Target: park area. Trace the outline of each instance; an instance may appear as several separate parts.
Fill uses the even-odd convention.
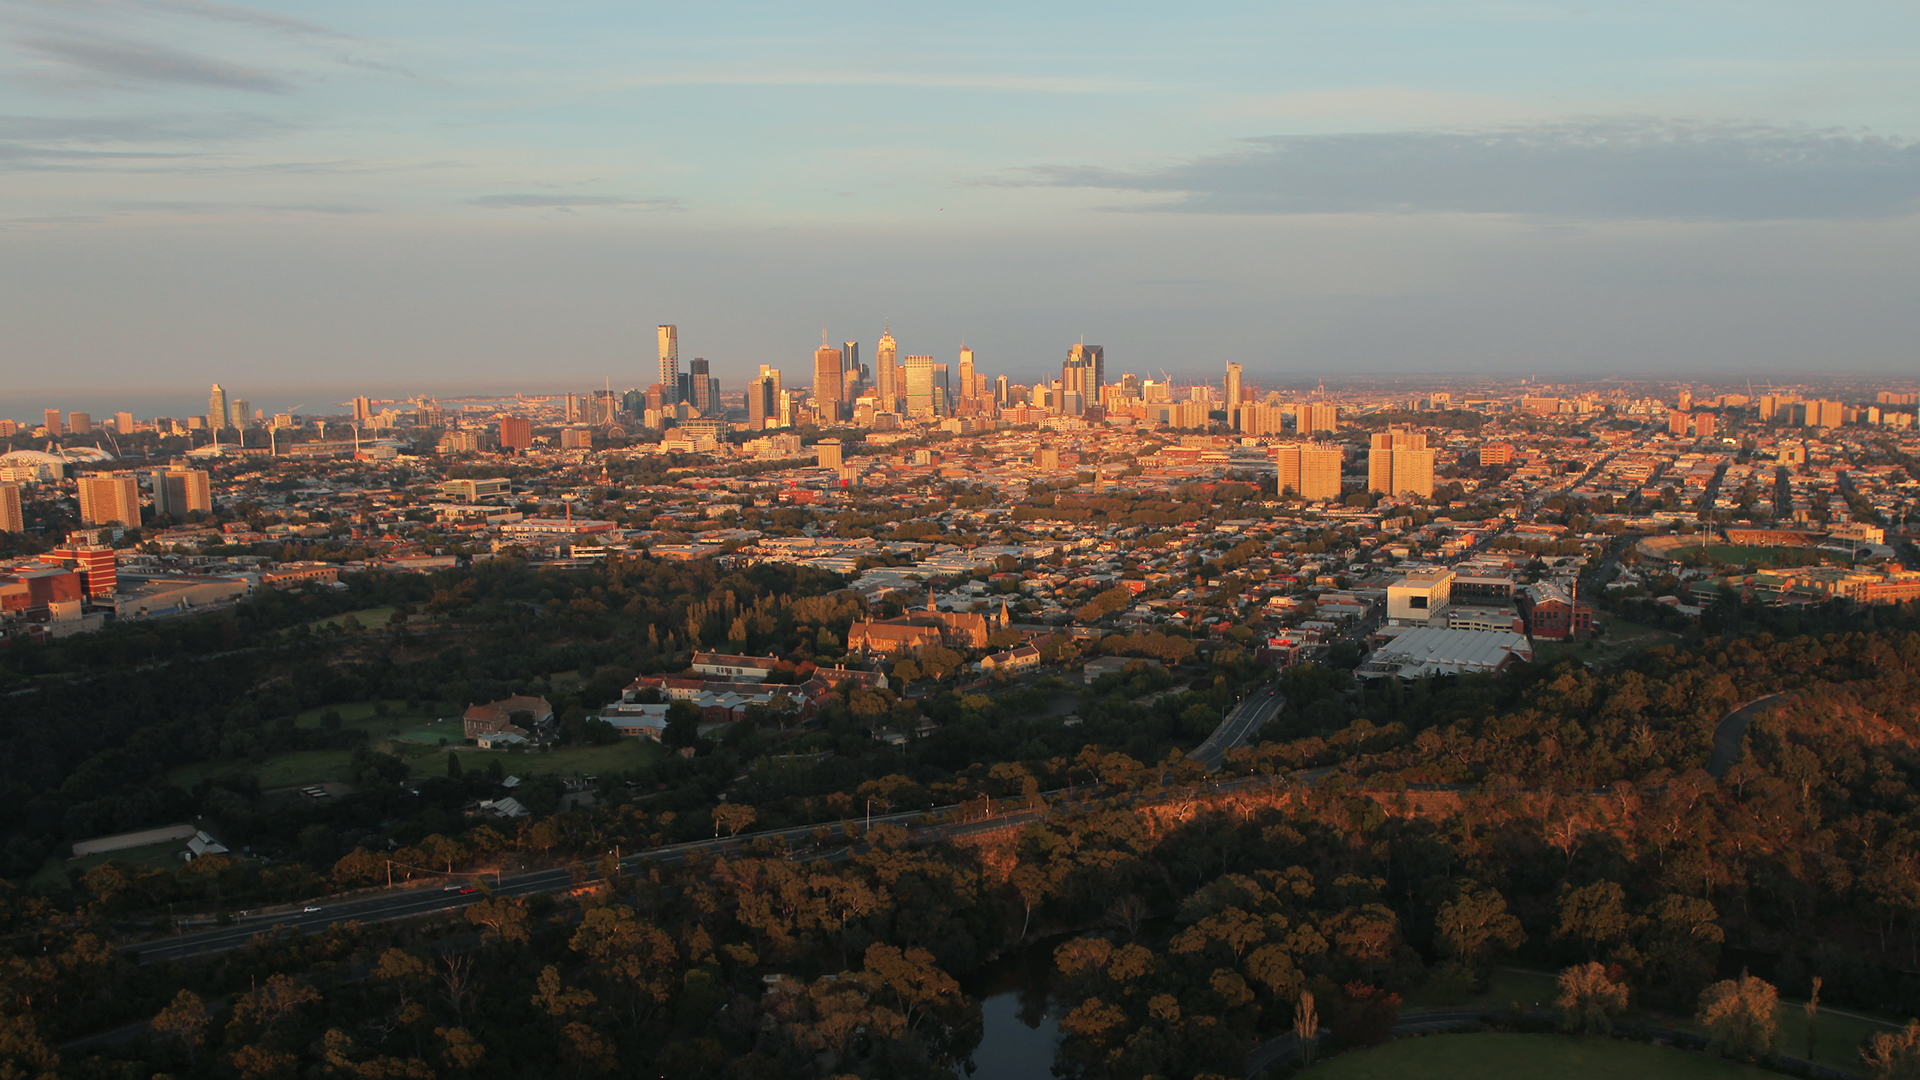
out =
[[[1403,1039],[1379,1047],[1338,1055],[1303,1074],[1316,1080],[1477,1080],[1482,1077],[1499,1077],[1503,1080],[1615,1080],[1629,1076],[1641,1080],[1756,1080],[1776,1074],[1699,1053],[1652,1045],[1587,1036],[1547,1034],[1476,1033]]]

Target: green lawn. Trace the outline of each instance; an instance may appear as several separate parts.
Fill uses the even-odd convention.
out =
[[[342,625],[344,619],[350,616],[356,619],[363,629],[384,628],[395,609],[391,606],[385,606],[358,610],[311,622],[307,625],[315,632],[328,625]]]
[[[1637,1043],[1571,1035],[1483,1033],[1403,1039],[1373,1049],[1338,1055],[1303,1074],[1316,1080],[1477,1080],[1484,1077],[1519,1080],[1757,1080],[1774,1075],[1754,1067],[1739,1065],[1703,1054]]]
[[[1542,1008],[1551,1009],[1558,994],[1557,975],[1552,973],[1496,969],[1489,974],[1484,991],[1465,1002],[1439,1000],[1422,989],[1416,989],[1407,995],[1403,1010],[1435,1008],[1476,1008],[1491,1011],[1503,1011],[1516,1001],[1525,1009]]]
[[[1549,664],[1565,659],[1583,662],[1608,663],[1619,659],[1631,653],[1663,643],[1677,640],[1677,634],[1614,617],[1604,617],[1604,635],[1587,643],[1540,642],[1536,644],[1536,662]]]
[[[168,775],[172,782],[189,790],[203,778],[252,772],[265,789],[314,784],[329,781],[350,781],[352,752],[345,750],[314,750],[276,753],[258,767],[243,761],[203,762],[179,767]]]

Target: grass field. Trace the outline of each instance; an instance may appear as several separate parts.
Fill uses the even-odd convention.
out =
[[[450,728],[460,730],[459,709],[451,704],[430,702],[409,710],[406,702],[395,700],[382,702],[369,701],[327,706],[306,711],[295,716],[295,727],[310,729],[320,728],[323,714],[332,711],[339,712],[344,727],[366,731],[374,741],[392,737],[408,738],[408,732],[416,732],[425,737],[409,741],[436,742]],[[388,715],[378,715],[378,705],[387,705]],[[458,741],[459,736],[449,736],[450,741]]]
[[[1553,663],[1563,659],[1571,659],[1582,662],[1608,663],[1640,650],[1677,639],[1677,634],[1613,617],[1607,617],[1604,626],[1604,635],[1587,643],[1540,642],[1536,644],[1536,662]]]
[[[1758,1080],[1775,1074],[1697,1053],[1643,1044],[1567,1035],[1486,1033],[1405,1039],[1367,1050],[1340,1055],[1304,1073],[1315,1080],[1476,1080],[1483,1077],[1499,1077],[1503,1080],[1615,1080],[1630,1077],[1640,1080]]]
[[[1407,995],[1403,1008],[1408,1010],[1430,1008],[1476,1008],[1500,1012],[1516,1001],[1524,1008],[1550,1008],[1557,995],[1557,974],[1497,968],[1489,974],[1485,991],[1465,1002],[1441,1001],[1418,989]]]
[[[1709,545],[1703,549],[1696,547],[1676,549],[1675,556],[1679,562],[1698,565],[1803,566],[1833,563],[1845,564],[1851,560],[1841,553],[1800,546],[1778,546],[1770,547],[1737,545]]]
[[[78,859],[63,858],[60,854],[71,851],[70,847],[62,845],[55,854],[48,858],[40,871],[29,879],[29,883],[65,887],[68,883],[68,870],[86,871],[110,861],[116,861],[127,864],[165,869],[177,868],[181,864],[177,854],[185,847],[185,840],[168,840],[160,843],[93,855]]]
[[[346,750],[313,750],[273,754],[264,764],[255,766],[247,762],[235,761],[194,763],[174,769],[168,776],[172,782],[188,790],[201,780],[212,777],[252,773],[257,777],[261,786],[268,789],[351,779],[351,752]]]
[[[327,625],[341,625],[348,616],[354,617],[364,629],[384,627],[395,610],[392,606],[363,609],[324,619],[316,620],[308,624],[311,629],[317,631]]]

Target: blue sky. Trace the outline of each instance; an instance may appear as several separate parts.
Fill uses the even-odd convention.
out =
[[[218,379],[264,400],[268,388],[323,385],[388,390],[635,383],[649,366],[653,324],[677,322],[684,355],[705,355],[731,384],[761,362],[801,371],[820,333],[872,342],[889,318],[905,349],[949,355],[965,337],[989,372],[1038,373],[1079,339],[1104,342],[1116,370],[1212,372],[1233,358],[1267,379],[1361,372],[1628,373],[1915,370],[1920,68],[1912,3],[1346,4],[232,4],[201,0],[0,0],[0,301],[10,388],[0,398],[100,384],[162,392]]]

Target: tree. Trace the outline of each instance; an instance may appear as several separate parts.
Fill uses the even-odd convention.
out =
[[[524,901],[514,898],[490,897],[466,908],[466,917],[473,924],[486,928],[488,939],[499,942],[525,942],[529,940],[528,913]]]
[[[1387,1041],[1398,1018],[1401,1004],[1401,997],[1382,988],[1351,981],[1344,988],[1333,1017],[1332,1028],[1335,1037],[1341,1045],[1352,1047],[1373,1046]]]
[[[1293,1028],[1300,1051],[1302,1065],[1311,1064],[1318,1042],[1319,1021],[1312,992],[1303,991],[1297,1000],[1293,1016]]]
[[[171,1003],[150,1022],[149,1029],[156,1034],[171,1039],[185,1051],[190,1062],[196,1061],[198,1051],[204,1044],[211,1016],[202,998],[190,990],[182,988],[175,996]]]
[[[1759,978],[1744,974],[1738,979],[1718,982],[1708,987],[1701,995],[1698,1019],[1710,1031],[1712,1048],[1726,1056],[1757,1057],[1770,1052],[1776,1027],[1777,988]]]
[[[1859,1053],[1876,1080],[1913,1080],[1920,1077],[1920,1020],[1910,1020],[1899,1033],[1877,1033],[1871,1036]]]
[[[757,819],[757,812],[752,806],[728,802],[716,806],[712,812],[716,838],[723,828],[729,837],[736,837],[739,833],[752,826]]]
[[[275,974],[238,999],[234,1006],[235,1016],[265,1029],[273,1028],[302,1006],[319,1001],[321,996],[313,987],[288,975]]]
[[[463,770],[459,753],[449,751],[446,772],[447,778],[458,780],[463,778]]]
[[[1518,919],[1508,912],[1504,898],[1496,890],[1464,884],[1456,899],[1440,907],[1436,917],[1436,942],[1442,951],[1468,965],[1475,965],[1494,949],[1513,949],[1524,943],[1526,936]]]
[[[1624,1010],[1628,1003],[1628,990],[1624,984],[1614,979],[1606,966],[1595,961],[1565,968],[1558,977],[1560,992],[1556,1004],[1562,1013],[1562,1026],[1565,1030],[1606,1035],[1612,1030],[1612,1017]]]
[[[1564,892],[1559,903],[1559,922],[1554,936],[1578,942],[1585,946],[1589,960],[1597,960],[1609,946],[1626,941],[1631,925],[1624,904],[1624,891],[1619,884],[1611,881],[1600,881]]]

